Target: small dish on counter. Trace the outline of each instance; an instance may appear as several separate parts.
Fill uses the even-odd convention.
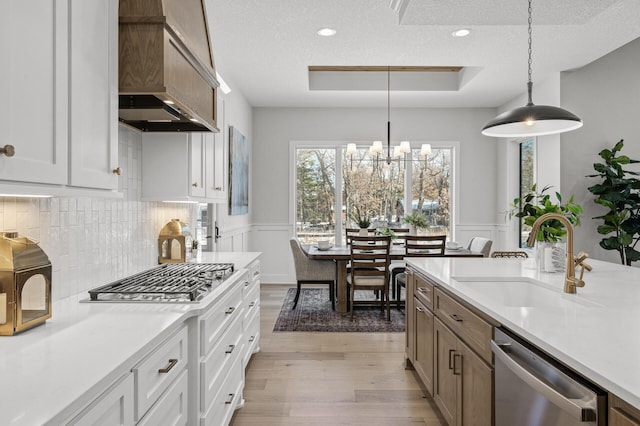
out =
[[[446,243],[446,249],[451,250],[459,250],[463,248],[464,247],[460,244],[456,242],[451,241]]]
[[[332,244],[328,245],[330,246],[325,247],[321,247],[317,245],[313,245],[320,251],[327,251],[333,248],[334,245]]]

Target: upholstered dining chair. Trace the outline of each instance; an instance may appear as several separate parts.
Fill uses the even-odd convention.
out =
[[[468,250],[475,253],[482,253],[484,257],[489,257],[491,252],[492,240],[482,237],[473,237],[470,241],[468,246]]]
[[[387,320],[390,321],[389,278],[389,272],[391,236],[354,236],[351,238],[350,251],[350,255],[351,269],[347,277],[347,283],[350,288],[350,303],[351,317],[353,320],[354,308],[356,304],[355,295],[355,290],[371,290],[381,292],[380,303],[382,310],[386,300]]]
[[[302,247],[301,243],[297,237],[290,238],[290,244],[293,256],[296,274],[297,288],[292,310],[296,308],[300,294],[302,284],[328,284],[329,288],[330,300],[332,305],[332,309],[335,310],[335,292],[336,270],[335,262],[331,261],[309,259]]]
[[[411,236],[409,235],[405,237],[405,257],[436,257],[443,256],[445,252],[446,240],[446,235],[430,236]],[[392,267],[391,276],[392,292],[395,294],[396,306],[398,310],[400,308],[401,296],[401,289],[406,287],[406,276],[404,267]]]
[[[528,254],[524,251],[494,251],[491,255],[492,258],[528,258]]]

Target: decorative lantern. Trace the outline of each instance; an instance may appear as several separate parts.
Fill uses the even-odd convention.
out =
[[[178,219],[173,219],[165,225],[160,232],[158,240],[158,261],[160,264],[165,263],[181,263],[185,262],[191,257],[192,241],[189,226]]]

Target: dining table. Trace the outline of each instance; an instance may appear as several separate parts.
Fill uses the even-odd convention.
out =
[[[336,286],[337,308],[337,312],[348,312],[349,308],[348,303],[347,267],[350,260],[350,246],[346,245],[340,246],[332,246],[328,249],[321,250],[313,244],[306,247],[307,255],[310,259],[317,260],[334,261],[336,264]],[[479,252],[472,252],[465,248],[451,249],[447,248],[441,257],[483,257],[483,254]],[[404,260],[406,252],[404,245],[397,245],[393,244],[390,253],[390,260]]]

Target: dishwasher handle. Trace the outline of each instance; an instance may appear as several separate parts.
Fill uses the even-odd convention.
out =
[[[525,369],[510,357],[495,341],[491,341],[492,350],[497,358],[508,368],[530,387],[546,397],[550,401],[562,410],[580,422],[587,422],[596,420],[596,414],[593,408],[582,405],[583,401],[579,399],[574,399],[566,397]]]

